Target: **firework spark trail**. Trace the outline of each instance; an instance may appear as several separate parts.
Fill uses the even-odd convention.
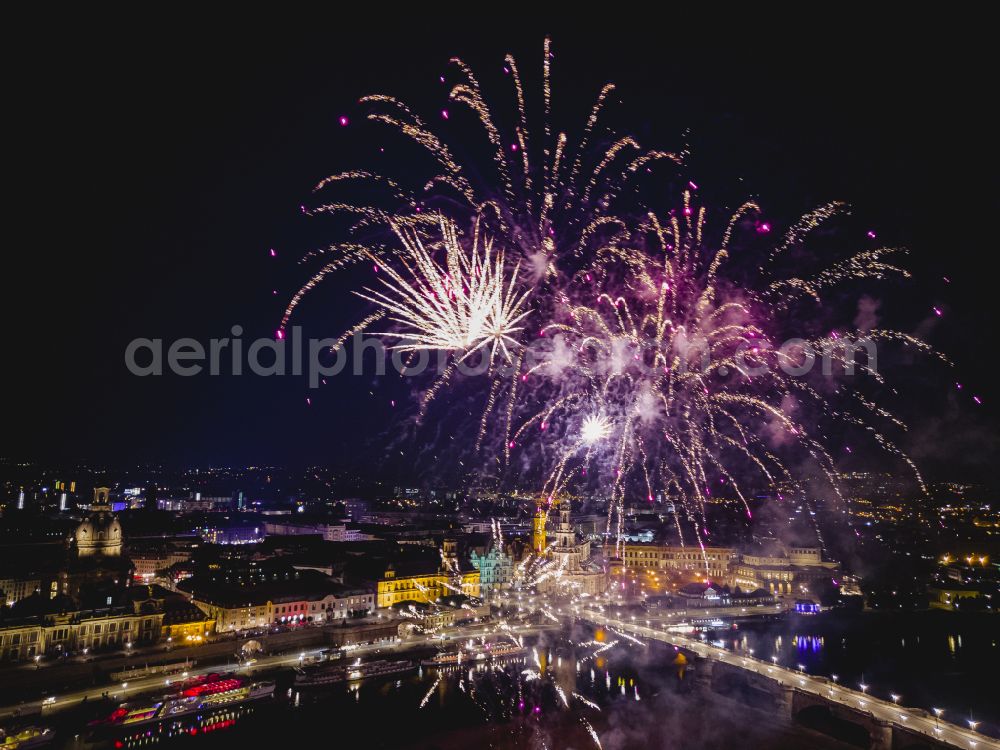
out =
[[[572,696],[587,706],[591,708],[600,712],[601,710],[600,706],[579,693],[573,692]]]
[[[570,707],[569,701],[562,687],[558,685],[553,685],[560,699],[566,708]]]
[[[553,622],[561,622],[561,620],[553,613],[548,608],[542,607],[540,611],[541,611],[543,615]]]
[[[592,653],[580,659],[581,664],[586,662],[589,660],[594,658],[602,653],[607,651],[617,645],[620,641],[614,640],[600,646]]]
[[[597,733],[592,726],[586,719],[581,717],[580,721],[584,726],[588,733],[591,737],[599,750],[602,750],[602,745],[600,741],[599,737]]]
[[[429,701],[435,689],[437,688],[441,681],[441,677],[439,674],[419,704],[419,708],[423,708]]]
[[[812,270],[800,260],[811,236],[850,215],[849,205],[833,200],[807,213],[761,250],[772,227],[755,201],[746,201],[721,223],[696,199],[694,182],[665,213],[646,205],[646,184],[667,164],[673,178],[685,154],[645,148],[631,135],[601,130],[613,83],[603,86],[577,141],[552,126],[552,50],[544,40],[541,128],[530,129],[521,69],[510,55],[504,64],[513,88],[514,132],[504,131],[470,66],[454,58],[450,102],[471,112],[493,150],[490,165],[464,164],[420,116],[393,96],[377,95],[362,98],[369,121],[394,131],[431,156],[438,172],[420,181],[358,169],[335,174],[315,186],[322,202],[306,214],[343,216],[353,221],[353,241],[331,245],[316,254],[323,264],[292,297],[278,332],[282,335],[301,299],[337,271],[370,261],[377,282],[353,293],[375,307],[349,334],[382,320],[392,329],[376,332],[407,352],[445,350],[451,361],[420,398],[420,418],[456,384],[455,367],[480,349],[488,352],[490,384],[477,390],[478,409],[457,397],[451,408],[475,419],[468,442],[511,478],[531,477],[548,499],[577,483],[597,486],[608,500],[607,533],[620,555],[625,505],[634,495],[672,500],[678,541],[704,550],[710,539],[706,509],[720,483],[749,517],[749,488],[786,482],[807,469],[827,479],[841,503],[836,462],[826,444],[833,425],[860,432],[924,483],[916,467],[888,433],[906,428],[890,409],[857,393],[833,400],[840,389],[819,388],[792,373],[806,355],[780,343],[799,334],[789,323],[820,322],[819,307],[835,287],[848,283],[908,277],[899,247],[869,247]],[[844,342],[860,338],[936,355],[924,341],[899,331],[845,329],[825,337],[809,336],[802,342],[853,373],[855,355]],[[391,199],[385,207],[325,195],[364,182]],[[561,575],[538,561],[515,574],[525,586]],[[869,362],[859,362],[859,376],[880,386],[886,381]]]
[[[621,632],[612,628],[608,627],[608,630],[638,645],[643,646],[647,646],[647,644],[640,640],[624,632]]]

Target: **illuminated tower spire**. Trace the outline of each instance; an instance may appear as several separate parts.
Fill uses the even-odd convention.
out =
[[[568,549],[576,546],[576,535],[571,520],[571,508],[569,499],[565,498],[559,502],[559,511],[560,521],[557,532],[557,537],[556,546],[561,549]]]
[[[536,507],[536,513],[533,519],[533,525],[532,544],[534,553],[540,555],[545,551],[547,544],[547,536],[546,532],[547,514],[539,503]]]

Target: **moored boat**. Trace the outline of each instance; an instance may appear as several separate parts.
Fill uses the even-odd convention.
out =
[[[421,661],[422,666],[435,667],[454,667],[474,665],[481,662],[504,658],[511,658],[526,655],[527,649],[517,644],[505,643],[488,643],[481,646],[467,646],[458,650],[441,652],[430,658]]]
[[[52,742],[55,737],[54,731],[48,727],[28,726],[15,731],[0,729],[0,750],[28,750],[46,745]]]
[[[216,713],[233,709],[255,701],[271,698],[275,691],[275,683],[270,681],[253,682],[241,677],[212,675],[216,679],[201,680],[181,686],[181,691],[147,701],[135,700],[122,704],[106,718],[93,723],[89,726],[95,737],[117,737],[121,740],[129,737],[152,736],[193,716],[197,716],[198,723],[209,721]]]
[[[400,660],[392,661],[385,660],[363,663],[357,662],[351,665],[338,664],[323,664],[312,667],[297,669],[293,685],[298,688],[318,687],[345,682],[408,672],[416,668],[418,664],[409,660]]]

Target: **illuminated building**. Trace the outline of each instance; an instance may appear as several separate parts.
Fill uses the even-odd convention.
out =
[[[374,609],[374,594],[368,589],[348,587],[328,581],[325,576],[311,571],[303,571],[290,580],[269,582],[251,585],[228,584],[189,578],[179,584],[179,588],[190,595],[192,603],[214,621],[218,632],[227,632],[275,626],[295,626],[311,623],[340,621],[367,615]]]
[[[623,545],[622,561],[625,567],[684,572],[705,575],[712,580],[728,580],[730,566],[737,557],[736,549],[728,547],[717,547],[677,546],[638,543]]]
[[[0,578],[0,592],[2,592],[6,606],[10,606],[14,604],[18,601],[33,594],[41,588],[42,584],[42,580],[38,575],[28,574],[29,575],[13,576]]]
[[[164,547],[157,549],[148,549],[141,551],[130,550],[130,558],[134,565],[134,579],[146,583],[151,583],[157,576],[158,572],[166,570],[176,564],[186,562],[191,559],[191,551],[187,549],[179,549],[172,547]]]
[[[838,562],[823,561],[821,549],[817,547],[787,546],[777,542],[771,542],[740,554],[738,562],[734,563],[730,579],[732,584],[746,590],[763,588],[777,595],[797,595],[809,593],[810,584],[825,579],[829,580],[832,575],[839,575],[840,567]]]
[[[927,591],[930,609],[958,610],[962,609],[962,600],[967,599],[971,600],[975,599],[979,600],[983,593],[980,588],[974,585],[959,583],[936,583],[928,587]]]
[[[681,587],[676,594],[677,601],[684,606],[697,608],[730,607],[773,606],[775,602],[774,595],[762,589],[747,593],[737,588],[733,590],[728,586],[711,583],[700,583],[694,582]]]
[[[456,543],[452,540],[445,540],[442,549],[440,566],[435,570],[426,570],[427,566],[420,564],[399,570],[392,564],[387,567],[382,578],[377,583],[377,607],[382,608],[390,607],[400,602],[411,601],[430,603],[448,595],[461,594],[472,597],[479,597],[481,593],[481,580],[480,571],[475,569],[462,568],[458,559]]]
[[[205,614],[198,607],[193,606],[184,610],[179,609],[165,613],[161,625],[161,639],[166,641],[176,646],[193,645],[202,642],[215,632],[216,620]]]
[[[273,520],[269,519],[264,522],[264,529],[267,535],[293,536],[308,535],[317,535],[322,537],[324,541],[339,542],[373,540],[373,536],[364,533],[354,526],[348,526],[345,522],[340,524],[323,522]]]
[[[536,513],[533,518],[532,533],[532,549],[536,555],[540,555],[544,552],[547,545],[547,534],[546,530],[547,518],[547,514],[540,505],[536,509]]]
[[[266,536],[265,529],[258,524],[234,522],[211,526],[207,526],[199,529],[200,536],[205,541],[212,544],[229,545],[255,544],[261,542]]]
[[[571,506],[568,498],[559,502],[559,523],[556,531],[554,543],[548,546],[545,555],[553,562],[556,573],[540,581],[537,587],[540,593],[574,593],[592,595],[603,594],[607,587],[607,577],[604,570],[590,562],[590,542],[578,540],[576,532],[571,520]]]
[[[37,610],[22,618],[13,617],[0,622],[0,661],[16,661],[46,654],[56,655],[81,650],[123,649],[128,643],[147,644],[158,640],[162,613],[138,614],[129,606],[113,606],[96,610],[78,611],[68,603],[66,598],[60,597],[54,600],[46,600],[47,608]]]
[[[559,523],[556,534],[556,540],[549,550],[550,556],[558,563],[560,568],[564,570],[576,570],[580,568],[581,564],[590,559],[590,544],[586,541],[578,542],[576,532],[571,521],[571,508],[569,499],[560,501],[559,508]]]
[[[108,488],[95,488],[94,493],[94,500],[91,506],[91,515],[76,528],[71,541],[79,558],[96,556],[117,557],[121,556],[123,539],[121,526],[111,507]]]
[[[502,549],[494,545],[486,554],[479,555],[474,549],[470,557],[472,565],[480,574],[480,590],[483,597],[488,598],[509,585],[513,576],[513,558]]]
[[[51,598],[40,593],[24,599],[0,617],[0,661],[16,661],[44,655],[58,656],[69,652],[119,650],[156,643],[169,638],[174,645],[184,645],[206,636],[214,630],[214,623],[183,598],[158,586],[137,586],[124,591],[103,607],[82,608],[68,596],[60,595]]]
[[[53,596],[57,593],[71,597],[76,600],[96,597],[99,601],[109,597],[113,600],[118,593],[127,586],[132,577],[132,563],[123,553],[123,530],[111,507],[108,488],[95,488],[89,516],[79,524],[66,541],[67,561],[58,574],[58,579],[52,582],[50,592]]]

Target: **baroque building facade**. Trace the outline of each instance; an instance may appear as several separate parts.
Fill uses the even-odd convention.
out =
[[[543,573],[537,587],[539,592],[552,594],[567,593],[597,595],[604,593],[607,587],[607,577],[603,568],[592,560],[589,541],[579,539],[571,519],[571,503],[567,498],[559,501],[558,512],[558,522],[554,536],[554,541],[545,548],[544,556],[549,560],[548,574]]]

